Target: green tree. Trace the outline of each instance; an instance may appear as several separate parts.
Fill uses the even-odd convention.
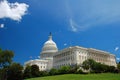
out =
[[[97,62],[91,59],[87,59],[89,60],[85,60],[82,65],[83,69],[90,70],[88,71],[98,73],[109,72],[115,72],[116,70],[114,66],[110,66],[103,64]]]
[[[30,67],[29,65],[25,67],[23,75],[24,78],[31,78],[32,77],[31,70],[31,65]]]
[[[12,63],[12,58],[14,57],[14,53],[12,51],[8,50],[1,51],[3,50],[1,48],[0,51],[0,68],[4,68],[8,66]]]
[[[38,77],[39,75],[39,67],[36,65],[32,65],[31,67],[31,71],[32,77]]]
[[[92,69],[95,73],[99,73],[104,72],[106,68],[105,68],[104,64],[102,64],[97,62],[93,65]]]
[[[71,66],[69,73],[78,73],[80,66],[81,65],[74,64],[76,65]]]
[[[24,79],[29,78],[36,77],[40,77],[47,76],[49,73],[46,71],[39,71],[39,67],[37,65],[33,65],[31,66],[27,65],[24,70],[24,75],[23,73]]]
[[[4,50],[0,49],[0,80],[6,80],[7,76],[7,71],[9,66],[11,65],[13,56],[14,56],[14,53],[12,51],[8,50]]]
[[[8,68],[7,73],[7,80],[22,80],[23,79],[23,75],[22,71],[23,69],[22,65],[21,65],[18,63],[12,63],[10,67]]]
[[[117,68],[120,73],[120,61],[117,65]]]
[[[83,69],[92,71],[92,70],[96,63],[93,59],[87,59],[89,60],[85,60],[82,65]]]
[[[113,66],[109,66],[109,72],[115,72],[115,67]]]

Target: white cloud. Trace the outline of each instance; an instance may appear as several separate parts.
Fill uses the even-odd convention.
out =
[[[0,24],[0,28],[4,28],[4,24]]]
[[[118,51],[119,49],[119,47],[115,47],[115,51]]]
[[[68,45],[66,44],[68,43],[64,43],[64,46]]]
[[[40,56],[36,56],[39,58],[40,58]]]
[[[76,23],[73,19],[71,19],[69,20],[71,31],[76,32],[80,31],[84,31],[85,30],[85,26],[81,26]]]
[[[78,30],[77,29],[77,25],[72,21],[74,20],[70,19],[70,25],[71,29],[73,32],[77,32]]]
[[[120,20],[120,7],[119,3],[120,5],[120,0],[114,0],[116,1],[110,0],[109,1],[103,0],[96,1],[94,0],[95,1],[91,0],[93,1],[89,0],[78,0],[74,1],[70,0],[65,3],[67,3],[66,6],[67,6],[66,8],[68,19],[69,21],[69,18],[72,18],[72,21],[69,22],[71,22],[74,21],[75,23],[72,23],[70,27],[72,30],[72,31],[76,32],[77,31],[81,31],[81,30],[81,26],[84,30],[82,30],[82,32],[83,31],[90,28],[95,27],[97,27],[101,25],[112,24],[110,23],[119,22]],[[76,22],[78,26],[76,28],[76,24],[75,26]]]
[[[13,20],[20,21],[22,19],[22,15],[23,17],[26,13],[29,6],[30,5],[28,5],[24,3],[20,3],[16,2],[14,3],[10,3],[6,0],[2,0],[4,1],[0,1],[0,18],[9,18]]]
[[[120,58],[115,58],[118,60],[120,60]]]

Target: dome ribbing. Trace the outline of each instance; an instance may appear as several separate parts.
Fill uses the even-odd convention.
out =
[[[52,34],[50,33],[48,41],[45,42],[43,48],[42,49],[42,53],[41,51],[42,55],[44,53],[53,53],[58,51],[58,49],[55,42],[52,40]]]

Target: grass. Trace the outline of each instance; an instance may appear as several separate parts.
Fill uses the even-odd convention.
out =
[[[27,80],[120,80],[120,74],[104,73],[100,74],[85,74],[87,75],[81,74],[67,74],[54,76],[40,77],[36,78],[26,79]]]

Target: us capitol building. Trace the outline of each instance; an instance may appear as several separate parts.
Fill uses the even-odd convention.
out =
[[[88,59],[92,59],[96,61],[97,62],[101,62],[99,63],[105,64],[111,66],[115,66],[116,68],[116,60],[115,55],[112,54],[108,52],[96,49],[90,48],[86,48],[78,46],[70,47],[66,48],[62,50],[58,50],[56,43],[52,40],[52,34],[50,33],[48,41],[45,42],[41,52],[40,53],[40,59],[30,60],[26,62],[25,61],[25,66],[29,65],[32,66],[30,65],[35,65],[39,66],[40,71],[49,70],[52,68],[54,68],[58,69],[62,66],[72,66],[76,64],[79,65],[81,65],[83,62],[84,61]]]

